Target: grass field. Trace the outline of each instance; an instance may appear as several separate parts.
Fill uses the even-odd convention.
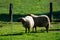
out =
[[[2,13],[8,14],[9,12],[9,4],[12,3],[13,5],[13,14],[22,14],[35,13],[35,14],[38,13],[36,14],[47,13],[48,12],[49,14],[49,4],[51,0],[2,0],[4,1],[0,0],[0,15],[1,13],[4,14]],[[53,12],[58,11],[60,11],[60,0],[52,0],[53,6]]]
[[[60,40],[60,23],[52,23],[52,26],[54,26],[50,28],[48,34],[45,30],[45,28],[39,28],[38,26],[37,31],[38,32],[32,32],[32,31],[31,29],[30,33],[25,33],[25,30],[21,23],[12,23],[14,24],[6,23],[1,23],[2,27],[0,27],[0,40],[12,40],[10,39],[15,40]],[[11,27],[11,25],[12,25],[12,26]]]
[[[13,20],[16,21],[15,19],[16,19],[22,15],[27,15],[25,14],[33,13],[39,15],[44,14],[48,14],[49,16],[50,10],[50,2],[51,0],[2,0],[4,1],[0,0],[0,21],[9,21],[9,7],[10,5],[8,4],[12,3],[13,5],[13,10],[12,11],[14,12],[12,12],[14,16],[14,19]],[[60,17],[60,0],[52,0],[53,5],[53,15],[54,19],[59,19]]]
[[[50,12],[50,2],[51,0],[0,0],[0,21],[8,21],[9,19],[9,4],[12,3],[13,5],[13,9],[14,21],[17,21],[14,19],[16,19],[22,15],[27,15],[25,14],[33,13],[38,15],[43,14],[49,14]],[[60,0],[52,0],[53,5],[53,15],[54,19],[59,19],[60,17]],[[58,15],[58,16],[57,17],[57,15]]]
[[[30,33],[25,33],[25,30],[21,23],[13,22],[12,24],[8,22],[5,21],[9,21],[9,4],[12,3],[13,5],[13,20],[16,21],[18,17],[23,16],[21,15],[25,15],[31,13],[38,14],[36,15],[43,14],[48,14],[50,11],[49,4],[50,6],[50,1],[54,2],[53,3],[53,14],[55,19],[60,19],[60,0],[0,0],[0,40],[60,40],[60,22],[56,23],[51,23],[53,27],[50,28],[48,33],[46,33],[45,28],[39,28],[38,26],[37,31],[38,32],[32,32],[32,29]]]

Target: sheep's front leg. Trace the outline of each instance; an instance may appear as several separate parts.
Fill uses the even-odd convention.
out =
[[[34,32],[34,26],[32,29],[32,32]]]
[[[25,28],[25,33],[27,33],[27,28]]]
[[[30,31],[30,27],[28,27],[28,34]]]

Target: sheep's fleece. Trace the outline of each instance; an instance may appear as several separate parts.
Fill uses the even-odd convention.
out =
[[[49,23],[49,28],[50,26],[50,20],[48,16],[46,15],[40,15],[38,16],[33,14],[29,14],[29,16],[32,16],[34,20],[34,26],[39,26],[40,27],[47,26]]]
[[[32,17],[31,16],[26,16],[25,18],[21,18],[26,22],[22,25],[24,25],[32,28],[34,25],[34,21]]]

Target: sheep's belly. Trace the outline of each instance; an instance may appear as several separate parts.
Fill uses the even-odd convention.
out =
[[[40,24],[35,24],[35,26],[42,27],[48,26],[47,25],[47,23],[38,23]]]
[[[44,17],[44,18],[41,17],[39,18],[34,19],[35,25],[41,27],[47,26],[48,22],[48,19]]]

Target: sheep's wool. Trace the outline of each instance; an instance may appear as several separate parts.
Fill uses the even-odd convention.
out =
[[[41,25],[39,26],[43,25],[41,26],[49,24],[49,28],[50,26],[50,20],[48,16],[46,15],[39,15],[39,16],[32,14],[29,15],[32,16],[34,18],[34,22],[36,26]]]
[[[31,14],[29,14],[33,17],[38,17],[38,16]]]
[[[29,22],[29,26],[32,28],[34,25],[34,21],[32,17],[31,16],[27,16],[23,19],[28,22]]]

